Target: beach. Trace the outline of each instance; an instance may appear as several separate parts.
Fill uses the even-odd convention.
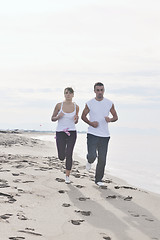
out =
[[[32,240],[63,240],[67,239],[72,240],[88,239],[97,240],[103,239],[110,240],[147,240],[151,239],[160,240],[160,195],[132,186],[122,180],[107,174],[104,177],[105,187],[98,187],[94,182],[94,170],[87,172],[79,156],[74,155],[74,162],[71,174],[71,184],[65,184],[65,167],[64,162],[59,161],[54,142],[35,139],[37,135],[42,136],[47,133],[19,132],[6,132],[0,132],[0,240],[19,240],[23,239]]]

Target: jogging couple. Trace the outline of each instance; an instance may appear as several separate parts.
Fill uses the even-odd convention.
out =
[[[108,123],[117,121],[118,117],[113,102],[103,96],[105,91],[103,83],[97,82],[94,86],[94,92],[96,96],[92,99],[87,102],[81,116],[82,120],[89,125],[87,135],[87,159],[86,170],[91,170],[91,165],[97,158],[97,162],[95,176],[95,183],[99,186],[103,186],[103,179],[106,162],[107,153],[109,140],[110,138],[108,127]],[[51,118],[52,121],[58,121],[56,132],[56,141],[58,156],[59,159],[62,160],[66,159],[66,177],[65,182],[70,184],[70,178],[69,178],[73,160],[72,159],[73,151],[77,136],[77,133],[75,125],[78,121],[79,106],[76,103],[72,102],[74,95],[74,90],[68,86],[64,91],[64,96],[65,98],[64,102],[58,103],[56,105]],[[112,116],[109,117],[110,112]]]

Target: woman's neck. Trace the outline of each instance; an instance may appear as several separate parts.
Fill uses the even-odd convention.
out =
[[[72,100],[65,100],[64,102],[67,104],[71,104],[72,102]]]

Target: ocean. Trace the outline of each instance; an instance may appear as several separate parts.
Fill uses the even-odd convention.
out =
[[[160,168],[159,151],[159,147],[160,137],[156,135],[152,135],[134,134],[129,135],[125,134],[112,134],[110,139],[107,158],[106,173],[115,176],[124,180],[129,184],[136,187],[156,193],[160,194]],[[86,133],[78,133],[76,144],[74,149],[74,153],[78,155],[81,159],[81,164],[85,165],[86,161],[87,147]],[[42,140],[51,141],[55,142],[54,134],[40,137],[36,137]],[[95,168],[96,160],[92,167]]]

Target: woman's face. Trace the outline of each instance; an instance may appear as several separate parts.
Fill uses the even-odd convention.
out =
[[[66,100],[72,100],[73,96],[74,98],[74,93],[72,93],[68,90],[65,90],[65,91],[64,95]]]

